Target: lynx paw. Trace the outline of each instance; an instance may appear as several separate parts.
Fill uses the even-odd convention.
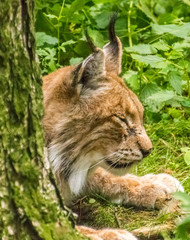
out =
[[[141,203],[143,207],[154,208],[159,209],[168,208],[167,211],[169,212],[177,210],[178,206],[178,201],[172,198],[172,193],[179,191],[184,192],[184,190],[182,186],[178,180],[171,176],[167,174],[159,174],[157,175],[149,174],[140,178],[141,181],[140,192]]]
[[[130,233],[124,230],[116,229],[107,229],[97,230],[83,226],[77,226],[77,230],[86,236],[89,237],[93,240],[128,240],[137,240],[137,238],[135,237]]]
[[[130,205],[149,208],[163,209],[165,207],[169,208],[166,211],[171,212],[177,210],[179,203],[178,201],[172,198],[172,193],[179,191],[184,191],[183,187],[178,180],[171,176],[167,174],[159,174],[157,175],[149,174],[142,177],[138,177],[133,175],[127,175],[122,178],[121,190],[121,194],[112,200],[116,203],[121,203],[125,205]]]

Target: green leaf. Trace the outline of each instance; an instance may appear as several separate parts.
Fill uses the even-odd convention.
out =
[[[79,11],[80,10],[84,8],[85,4],[89,2],[91,0],[73,0],[75,1],[70,1],[72,2],[69,8],[64,8],[63,13],[64,16],[70,18],[74,13]]]
[[[152,12],[145,3],[145,1],[144,0],[140,0],[140,4],[136,4],[137,7],[148,17],[155,23],[157,23],[157,19],[156,18],[153,14]]]
[[[135,91],[135,90],[139,90],[140,84],[139,86],[138,76],[138,72],[137,72],[130,70],[128,71],[122,76],[123,80],[127,83],[128,86],[128,83],[130,87]]]
[[[49,56],[50,59],[54,58],[56,55],[56,49],[54,48],[46,48],[44,49],[48,52]]]
[[[145,85],[141,91],[140,96],[140,97],[142,100],[143,101],[149,97],[153,94],[159,91],[159,90],[158,86],[154,83],[149,83]]]
[[[67,41],[62,43],[61,46],[64,46],[74,44],[76,43],[76,41],[70,40]]]
[[[37,49],[37,52],[38,56],[46,56],[48,54],[45,50],[41,49]]]
[[[151,95],[151,96],[146,99],[145,98],[145,103],[147,104],[149,109],[154,112],[159,112],[164,106],[167,102],[167,101],[172,100],[175,96],[174,92],[172,91],[165,90],[161,90],[161,91],[155,93]]]
[[[96,16],[95,21],[96,19],[97,26],[98,28],[103,29],[107,27],[109,23],[110,17],[110,13],[106,11],[102,12],[101,14],[97,15]]]
[[[127,52],[131,52],[141,54],[153,54],[157,53],[156,47],[155,49],[152,45],[146,44],[140,44],[132,47],[128,47],[124,48]]]
[[[180,95],[182,94],[182,79],[181,75],[177,72],[175,71],[171,71],[168,75],[168,80],[170,84],[176,92],[177,93]]]
[[[154,32],[159,35],[166,33],[169,33],[180,38],[188,39],[189,41],[190,37],[190,23],[184,23],[183,25],[179,25],[171,24],[165,25],[151,24],[151,25],[153,32]]]
[[[166,51],[167,51],[171,48],[169,46],[164,40],[160,39],[159,41],[154,43],[155,44],[152,44],[153,47],[159,50]]]
[[[92,1],[96,4],[105,3],[118,2],[118,0],[94,0]]]
[[[38,32],[37,31],[36,36],[37,47],[40,47],[46,44],[50,45],[54,45],[58,43],[58,39],[55,37],[50,36],[48,35],[44,32]]]
[[[56,64],[54,60],[50,60],[49,64],[48,65],[51,71],[55,71],[57,68]]]
[[[184,71],[190,72],[190,62],[187,57],[187,60],[181,59],[178,63],[178,65],[184,69],[186,70]]]
[[[71,58],[70,61],[70,65],[73,65],[81,63],[83,60],[83,58]]]
[[[75,41],[71,40],[64,42],[59,46],[59,50],[60,49],[64,52],[66,52],[65,46],[70,45],[76,43]]]
[[[179,199],[182,203],[182,208],[185,210],[190,211],[190,195],[189,197],[186,193],[182,192],[176,192],[175,194],[174,192],[174,196],[178,201]]]
[[[91,50],[87,42],[85,41],[78,41],[75,47],[74,46],[74,51],[76,52],[78,56],[87,56],[89,55]]]
[[[90,204],[93,204],[97,201],[93,198],[90,198],[89,201]]]
[[[188,234],[190,223],[190,216],[188,216],[186,217],[180,221],[179,226],[186,225],[187,225],[186,229],[185,230],[186,233]],[[187,237],[182,240],[186,240],[189,235]],[[187,211],[190,210],[190,209],[189,207]]]
[[[162,90],[158,92],[148,98],[148,100],[152,100],[156,101],[163,102],[167,101],[171,99],[175,96],[173,91],[163,90]]]
[[[174,59],[178,59],[181,58],[179,59],[183,58],[183,53],[179,51],[173,50],[169,53],[169,55],[168,59],[171,59],[169,60]]]
[[[186,40],[185,40],[183,41],[182,41],[174,43],[173,48],[174,49],[178,51],[183,51],[185,48],[190,49],[190,42]]]
[[[165,58],[157,56],[158,55],[149,55],[143,56],[135,54],[131,54],[132,58],[140,62],[146,64],[144,65],[149,65],[153,68],[163,68],[167,67],[167,63]]]
[[[181,111],[175,108],[169,108],[168,111],[169,115],[173,117],[175,120],[175,118],[178,119],[180,118],[182,114],[181,115]],[[178,102],[177,104],[180,106],[180,105]],[[174,105],[172,104],[171,104],[172,106]]]
[[[190,108],[190,100],[188,99],[183,98],[181,102],[182,106]]]
[[[59,46],[59,49],[63,51],[65,54],[66,50],[65,47],[61,46]]]
[[[187,151],[184,155],[184,159],[187,165],[190,165],[190,151]]]
[[[89,34],[91,38],[92,38],[95,45],[101,47],[105,46],[104,45],[104,40],[103,36],[99,31],[90,29],[88,30],[89,32]]]
[[[190,6],[190,0],[183,0],[183,2],[189,6]]]
[[[186,153],[186,152],[190,151],[190,148],[188,147],[184,147],[180,148],[181,151]]]
[[[51,19],[57,19],[57,16],[50,14],[45,14],[44,12],[44,15]]]

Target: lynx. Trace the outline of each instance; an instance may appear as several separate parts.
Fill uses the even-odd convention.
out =
[[[48,75],[43,78],[44,112],[43,124],[45,129],[46,145],[48,153],[48,157],[56,177],[57,183],[65,201],[65,204],[70,205],[75,200],[84,194],[93,193],[98,193],[109,199],[115,203],[150,208],[156,208],[161,209],[168,200],[172,198],[170,194],[178,190],[183,191],[183,188],[177,180],[171,176],[166,174],[161,174],[155,175],[151,174],[141,177],[135,176],[127,173],[131,166],[140,162],[144,158],[150,154],[152,147],[152,143],[147,135],[143,125],[143,114],[144,110],[142,105],[135,94],[127,87],[119,76],[121,72],[122,45],[120,39],[116,36],[114,28],[115,22],[115,16],[110,20],[109,30],[110,42],[101,49],[95,46],[87,34],[87,39],[93,51],[82,63],[76,66],[70,66],[64,67]],[[92,239],[97,240],[115,239],[116,240],[132,240],[136,239],[132,234],[124,230],[116,229],[107,229],[97,230],[79,225],[77,229],[84,234]]]

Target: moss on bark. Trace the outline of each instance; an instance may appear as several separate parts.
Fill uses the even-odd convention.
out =
[[[30,0],[1,0],[0,5],[0,21],[1,25],[0,38],[0,112],[0,197],[1,208],[0,213],[1,218],[0,223],[0,239],[25,239],[33,239],[37,240],[46,239],[82,239],[71,226],[66,216],[69,212],[59,205],[61,201],[57,196],[54,187],[49,177],[49,170],[44,170],[43,157],[43,135],[41,123],[42,114],[42,97],[40,71],[36,61],[34,31],[34,1]]]

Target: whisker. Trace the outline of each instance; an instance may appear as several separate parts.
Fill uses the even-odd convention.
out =
[[[121,158],[120,157],[116,157],[118,158],[114,159],[114,162],[106,168],[107,171],[113,167],[114,169],[113,165],[114,165],[118,163],[119,163],[119,162]],[[118,165],[116,165],[116,166],[117,166]]]
[[[93,168],[98,165],[102,162],[107,158],[109,158],[113,156],[113,155],[117,153],[118,152],[114,152],[112,153],[107,156],[100,158],[97,163],[94,164],[88,168],[81,170],[78,171],[78,170],[71,172],[75,174],[80,172],[84,172],[88,170]]]

